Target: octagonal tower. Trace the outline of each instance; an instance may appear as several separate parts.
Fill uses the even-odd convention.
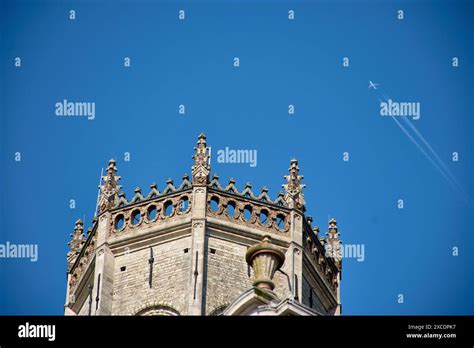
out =
[[[340,299],[341,261],[338,251],[341,243],[335,219],[329,220],[328,239],[318,237],[319,228],[311,226],[312,218],[305,215],[304,187],[297,160],[291,160],[289,172],[285,177],[284,192],[280,192],[275,199],[271,199],[265,186],[259,194],[253,193],[251,184],[247,183],[242,191],[237,190],[234,178],[224,185],[220,183],[218,174],[210,176],[209,151],[205,135],[201,134],[198,138],[193,159],[192,176],[184,175],[178,186],[170,178],[161,192],[156,184],[151,184],[149,193],[144,195],[139,187],[135,189],[135,194],[129,201],[122,191],[115,161],[111,160],[101,184],[97,215],[87,233],[83,234],[83,221],[77,220],[68,255],[68,276],[65,315],[256,315],[339,315],[341,310]],[[331,255],[325,252],[325,243],[331,244]]]

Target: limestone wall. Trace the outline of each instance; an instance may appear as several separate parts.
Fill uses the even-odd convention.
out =
[[[150,251],[149,247],[138,250],[132,250],[128,253],[116,257],[113,302],[113,315],[131,315],[148,306],[162,304],[172,307],[182,315],[186,314],[189,289],[189,282],[191,259],[191,253],[190,249],[191,237],[185,237],[180,239],[153,246],[154,259],[152,288],[149,287],[149,263]]]

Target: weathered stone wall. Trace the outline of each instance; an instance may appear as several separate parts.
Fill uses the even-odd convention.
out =
[[[326,312],[323,305],[322,304],[318,297],[318,293],[314,290],[314,287],[306,277],[303,277],[303,280],[302,285],[303,283],[302,295],[303,297],[301,302],[309,307],[314,309],[322,313]],[[311,288],[312,290],[312,297],[311,294]],[[311,298],[312,300],[309,299]]]
[[[92,271],[85,282],[85,286],[84,286],[75,300],[75,306],[78,306],[79,310],[77,310],[78,315],[88,315],[89,313],[89,293],[88,286],[93,284],[93,279],[94,271]],[[93,315],[95,311],[95,298],[93,293],[92,296],[93,302],[92,300],[91,314]]]
[[[281,300],[289,297],[290,293],[288,285],[288,279],[284,275],[277,271],[275,275],[273,280],[275,284],[275,289],[273,290]]]
[[[206,280],[206,315],[208,315],[221,306],[226,305],[238,298],[244,292],[252,287],[254,276],[252,268],[246,263],[245,258],[247,247],[236,242],[227,241],[211,236],[208,238]],[[282,298],[289,295],[287,283],[287,279],[281,274],[277,272],[275,275],[274,280],[276,286],[274,291]],[[212,249],[216,250],[214,254],[210,251]]]
[[[87,296],[87,300],[85,300],[82,304],[81,308],[78,314],[79,315],[84,316],[88,316],[89,300]],[[93,300],[92,306],[94,305],[94,301]],[[93,314],[93,311],[92,312]]]
[[[210,313],[220,306],[228,304],[234,300],[245,291],[252,287],[253,271],[250,278],[248,274],[249,270],[245,260],[246,246],[209,236],[207,254],[208,260],[206,270],[207,279],[206,280],[206,315]],[[215,254],[211,254],[211,249],[215,249]]]
[[[188,301],[191,254],[190,248],[191,242],[190,236],[180,239],[153,246],[154,259],[153,270],[153,281],[152,288],[149,287],[149,266],[150,248],[148,247],[136,251],[132,249],[129,253],[115,257],[115,271],[113,305],[113,315],[127,315],[134,314],[148,306],[159,305],[164,305],[172,307],[182,315],[186,314]],[[125,272],[120,269],[126,267]]]

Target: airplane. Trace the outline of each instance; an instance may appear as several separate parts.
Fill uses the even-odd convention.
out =
[[[369,88],[377,89],[378,84],[377,83],[373,83],[373,82],[369,80],[369,87],[367,88],[371,89]]]

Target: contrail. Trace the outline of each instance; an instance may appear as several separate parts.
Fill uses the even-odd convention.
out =
[[[403,126],[394,116],[390,117],[396,122],[399,127],[405,134],[417,147],[420,151],[431,163],[450,185],[454,191],[463,196],[464,200],[468,203],[470,202],[470,198],[463,189],[452,173],[430,145],[424,138],[416,128],[409,120],[404,117],[405,121],[428,149],[437,161],[437,162],[433,159],[410,133]],[[385,94],[383,96],[387,102],[389,98]],[[379,103],[382,101],[378,97]]]
[[[458,186],[460,186],[456,178],[452,173],[450,169],[446,165],[431,146],[425,139],[413,124],[408,118],[404,118],[404,120],[416,134],[435,157],[439,163],[451,178],[454,182],[455,181]]]
[[[404,120],[418,137],[428,149],[435,158],[437,160],[437,164],[441,166],[447,176],[449,176],[452,185],[455,185],[457,190],[463,195],[466,201],[471,201],[468,195],[463,188],[451,171],[446,165],[436,152],[421,134],[408,118],[403,117]],[[389,97],[384,94],[385,101],[388,101]]]
[[[455,187],[450,179],[444,172],[437,164],[427,153],[422,147],[403,126],[399,122],[394,116],[391,116],[391,117],[405,134],[417,147],[422,153],[431,163],[450,184],[454,189]]]

